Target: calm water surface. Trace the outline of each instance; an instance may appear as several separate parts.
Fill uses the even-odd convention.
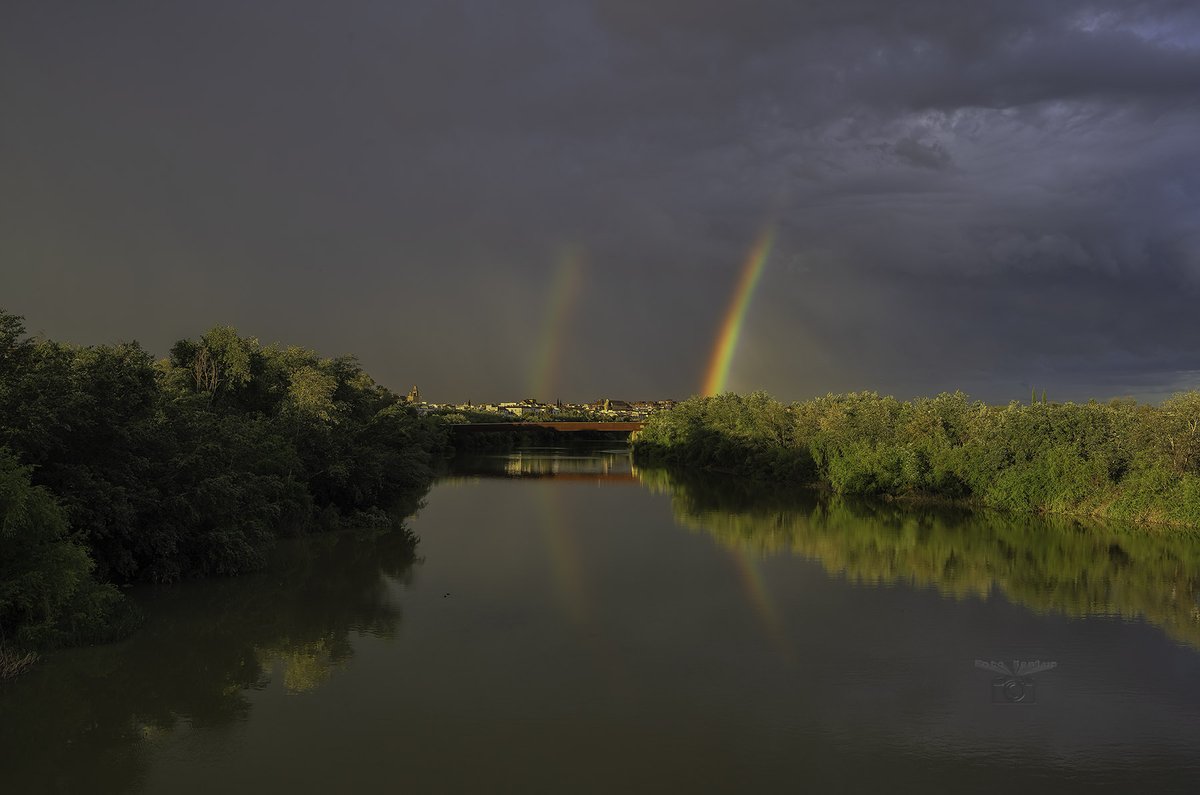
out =
[[[733,481],[683,477],[632,468],[626,450],[609,448],[527,451],[465,460],[431,492],[411,527],[421,541],[414,551],[403,534],[351,533],[284,545],[270,571],[250,577],[135,592],[147,615],[146,627],[124,643],[61,653],[24,677],[0,686],[0,792],[645,792],[866,791],[937,792],[1200,791],[1200,541],[977,514],[858,504],[825,497],[756,491]],[[1048,669],[1015,679],[976,664],[1042,663]]]

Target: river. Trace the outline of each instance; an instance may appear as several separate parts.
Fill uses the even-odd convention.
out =
[[[1200,775],[1200,542],[1196,538],[961,511],[857,502],[634,467],[626,449],[608,445],[468,457],[433,487],[410,526],[420,544],[402,532],[350,532],[283,543],[267,572],[241,578],[133,590],[146,624],[125,642],[57,653],[26,675],[0,685],[0,792],[680,792],[853,791],[934,792],[1195,791]]]

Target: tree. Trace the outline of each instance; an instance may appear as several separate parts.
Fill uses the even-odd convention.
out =
[[[64,512],[46,489],[31,484],[29,468],[20,465],[9,450],[0,447],[0,646],[10,643],[23,648],[43,647],[73,637],[85,636],[101,628],[120,597],[115,588],[98,584],[90,577],[94,565],[85,548],[71,537]]]
[[[179,341],[172,347],[169,362],[178,370],[190,374],[192,390],[208,395],[210,403],[235,393],[251,381],[256,360],[261,360],[260,346],[257,338],[241,337],[232,326],[215,326],[203,335],[198,341],[186,340]]]

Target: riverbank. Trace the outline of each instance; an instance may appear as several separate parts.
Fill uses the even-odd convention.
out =
[[[1021,512],[1093,518],[1150,527],[1200,527],[1200,393],[1189,391],[1154,407],[1130,401],[988,405],[956,393],[904,402],[872,393],[849,393],[785,405],[762,393],[690,399],[649,419],[632,444],[638,462],[713,470],[788,484],[816,484],[837,494],[871,496],[897,501],[940,502]]]
[[[267,345],[221,325],[173,345],[167,358],[158,360],[136,343],[84,346],[28,337],[21,317],[0,311],[0,648],[6,649],[4,669],[15,673],[28,667],[33,655],[59,647],[102,642],[127,633],[136,624],[121,590],[128,585],[236,575],[261,569],[279,538],[353,527],[398,527],[432,483],[437,459],[450,451],[445,422],[420,416],[397,395],[374,381],[351,355],[326,359],[304,348]]]

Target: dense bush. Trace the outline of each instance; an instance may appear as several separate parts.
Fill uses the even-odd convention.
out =
[[[430,484],[434,458],[447,446],[445,425],[413,415],[396,395],[373,381],[351,356],[325,360],[307,349],[265,346],[224,326],[173,346],[167,359],[156,361],[136,343],[83,347],[27,338],[20,318],[0,311],[0,447],[8,450],[0,465],[7,496],[0,505],[5,542],[23,555],[4,558],[0,579],[0,627],[45,641],[62,608],[77,597],[79,582],[169,581],[192,576],[234,574],[261,566],[265,552],[278,536],[343,525],[388,523],[387,510]],[[62,559],[53,565],[39,563],[52,553]]]
[[[1102,516],[1134,522],[1200,526],[1200,392],[1181,393],[1157,407],[1131,401],[986,405],[956,393],[904,402],[867,392],[827,396],[786,406],[761,393],[690,399],[650,418],[635,440],[635,454],[643,461],[690,465],[794,482],[823,483],[839,494],[926,495],[965,499],[1007,509]]]
[[[755,393],[747,397],[730,394],[711,399],[694,398],[681,402],[672,410],[652,415],[635,438],[635,450],[642,459],[672,464],[684,464],[791,479],[807,479],[815,476],[816,468],[809,447],[794,444],[796,425],[795,418],[787,408],[762,393]]]
[[[115,588],[95,582],[91,575],[94,564],[83,545],[70,535],[64,512],[46,489],[30,484],[30,468],[20,466],[9,451],[0,447],[0,657],[66,640],[87,639],[94,629],[108,623],[119,596]]]

